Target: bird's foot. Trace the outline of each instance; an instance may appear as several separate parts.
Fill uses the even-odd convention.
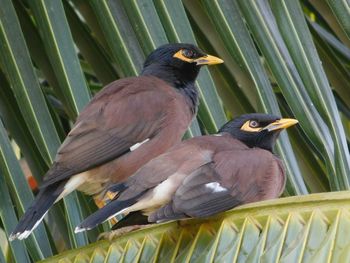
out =
[[[118,229],[107,232],[102,233],[98,236],[98,240],[107,239],[110,241],[118,237],[136,230],[147,228],[148,227],[153,225],[151,224],[149,225],[136,225],[123,227]]]

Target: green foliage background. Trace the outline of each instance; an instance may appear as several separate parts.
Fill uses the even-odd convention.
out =
[[[196,43],[204,50],[224,59],[225,64],[203,69],[197,83],[202,98],[198,116],[189,129],[187,137],[214,132],[229,118],[247,112],[268,112],[297,118],[301,124],[290,131],[289,138],[286,133],[281,135],[276,151],[284,160],[287,169],[288,179],[285,195],[300,195],[309,193],[344,190],[349,189],[350,161],[348,145],[350,136],[350,38],[350,7],[348,2],[339,0],[258,0],[61,0],[0,0],[0,228],[8,235],[34,196],[25,178],[26,172],[18,159],[27,163],[32,174],[39,184],[55,155],[57,149],[80,111],[93,95],[109,82],[122,77],[137,75],[147,54],[159,45],[170,42],[183,42]],[[0,233],[0,262],[27,262],[40,260],[68,249],[81,247],[95,241],[99,233],[110,228],[106,225],[88,233],[74,234],[72,230],[86,216],[96,209],[91,199],[78,193],[73,193],[49,212],[46,225],[42,224],[26,242],[16,241],[9,244]],[[181,246],[174,258],[184,262],[192,257],[181,258]],[[158,227],[148,229],[145,234],[160,231]],[[338,217],[328,217],[329,222]],[[261,252],[267,247],[262,245]]]

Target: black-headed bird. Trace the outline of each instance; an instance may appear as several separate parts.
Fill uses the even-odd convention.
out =
[[[92,195],[100,193],[108,184],[123,181],[136,172],[139,168],[150,160],[164,152],[181,140],[191,121],[196,114],[198,102],[198,93],[195,85],[195,81],[202,66],[223,63],[221,59],[206,54],[197,47],[190,44],[167,44],[158,48],[147,57],[141,75],[137,77],[124,78],[111,83],[101,90],[81,112],[74,126],[59,149],[53,164],[45,176],[39,192],[31,206],[27,210],[10,236],[10,240],[26,238],[41,221],[52,205],[76,189]]]
[[[110,191],[118,192],[116,198],[104,207],[88,217],[76,228],[76,232],[87,230],[117,215],[132,213],[140,211],[147,216],[149,222],[157,222],[194,217],[207,217],[243,204],[279,197],[284,189],[286,178],[283,163],[272,151],[279,134],[284,129],[298,123],[296,119],[283,119],[277,116],[266,114],[254,113],[241,116],[225,124],[220,130],[218,134],[195,137],[176,145],[166,152],[150,161],[125,181],[111,187]]]

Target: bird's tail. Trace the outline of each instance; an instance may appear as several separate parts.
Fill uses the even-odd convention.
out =
[[[89,230],[95,227],[99,224],[104,222],[105,221],[125,212],[126,212],[126,209],[134,204],[139,200],[137,199],[145,193],[143,192],[138,195],[132,198],[125,200],[113,200],[110,202],[105,206],[94,213],[88,217],[75,228],[75,233],[83,232],[84,231]]]
[[[27,238],[43,219],[50,207],[55,203],[57,199],[63,191],[63,184],[55,184],[44,188],[40,190],[34,201],[21,218],[14,230],[12,232],[9,238],[10,241],[17,239],[21,240]]]

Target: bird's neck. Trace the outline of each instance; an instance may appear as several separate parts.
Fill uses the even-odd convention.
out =
[[[191,111],[194,116],[197,112],[199,101],[198,91],[194,83],[189,84],[185,85],[180,88],[178,88],[178,91],[182,94],[183,94],[186,99]]]
[[[161,67],[158,65],[153,66],[149,65],[142,71],[141,75],[149,75],[154,76],[161,79],[177,90],[179,92],[185,97],[192,113],[196,115],[198,104],[199,104],[198,91],[195,85],[195,80],[198,74],[199,73],[195,73],[195,76],[189,76],[188,74],[184,75],[177,72],[173,69],[165,66]]]

